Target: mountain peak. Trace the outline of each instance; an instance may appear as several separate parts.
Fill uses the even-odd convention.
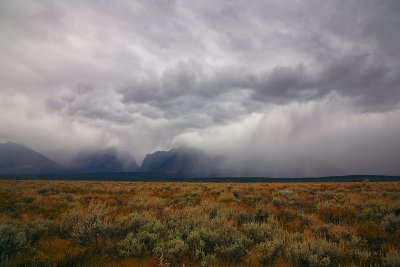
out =
[[[183,146],[171,149],[167,151],[157,151],[151,154],[147,154],[142,163],[141,171],[148,172],[157,172],[174,174],[197,175],[214,173],[218,167],[216,157],[208,155],[201,150],[196,148]]]
[[[116,172],[131,171],[135,171],[139,169],[139,167],[134,158],[128,153],[123,151],[119,151],[118,149],[113,147],[100,150],[87,152],[83,152],[78,155],[75,161],[73,168],[78,171],[85,172]]]
[[[0,173],[7,173],[11,174],[20,173],[37,173],[54,172],[62,169],[62,166],[54,161],[48,158],[42,154],[31,149],[23,145],[12,142],[7,142],[0,145]]]

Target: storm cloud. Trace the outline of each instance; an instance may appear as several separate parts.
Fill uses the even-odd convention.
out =
[[[224,154],[229,160],[230,166],[252,174],[274,176],[298,176],[372,173],[377,174],[400,174],[400,2],[395,0],[371,1],[274,1],[211,0],[207,1],[88,1],[16,1],[0,1],[0,141],[11,141],[23,143],[63,162],[68,161],[81,150],[114,147],[128,151],[140,162],[147,153],[182,145],[193,146],[215,154]]]

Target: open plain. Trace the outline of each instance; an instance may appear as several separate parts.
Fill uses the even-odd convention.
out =
[[[1,266],[216,266],[393,266],[400,266],[400,182],[300,183],[194,183],[158,182],[67,181],[10,180],[0,180],[0,226]]]

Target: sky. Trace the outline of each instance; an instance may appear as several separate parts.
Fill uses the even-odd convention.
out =
[[[12,141],[24,144],[64,163],[81,151],[113,147],[130,152],[140,164],[146,154],[183,145],[199,148],[209,153],[225,155],[232,166],[254,173],[271,176],[302,176],[356,174],[400,174],[400,0],[336,1],[259,0],[252,1],[230,0],[175,1],[153,0],[140,1],[116,0],[50,1],[0,0],[0,142]]]

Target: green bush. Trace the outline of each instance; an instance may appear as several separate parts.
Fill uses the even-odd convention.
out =
[[[50,222],[45,220],[36,220],[34,221],[28,221],[25,226],[25,231],[27,239],[32,244],[34,244],[39,240],[47,233],[49,232],[50,226]]]
[[[243,231],[248,238],[254,243],[257,244],[263,242],[267,240],[272,240],[275,236],[280,235],[281,231],[277,222],[272,220],[270,220],[266,223],[260,223],[262,224],[254,223],[248,223],[243,225],[242,227]]]
[[[337,259],[338,253],[338,248],[332,244],[324,240],[311,240],[293,241],[295,242],[289,240],[286,253],[289,258],[294,262],[299,265],[310,266],[328,266]]]
[[[188,245],[181,239],[171,239],[173,240],[169,240],[162,242],[161,242],[156,246],[155,250],[155,254],[160,258],[162,254],[164,258],[165,258],[167,262],[174,266],[180,265],[182,263],[183,259],[186,254],[188,250]]]
[[[254,217],[254,220],[257,222],[264,222],[268,219],[269,213],[267,210],[263,209],[258,209]]]
[[[127,202],[128,206],[130,206],[140,210],[150,210],[161,209],[167,204],[165,199],[156,196],[142,195],[137,195],[130,198]]]
[[[194,219],[195,215],[192,215],[189,210],[185,209],[182,210],[177,212],[166,217],[164,223],[167,230],[167,234],[170,238],[174,239],[175,238],[180,238],[184,240],[186,240],[190,233],[197,224],[199,219]]]
[[[384,266],[395,267],[399,267],[400,265],[400,251],[398,250],[391,250],[393,251],[389,251],[383,259],[383,264]]]
[[[118,251],[120,256],[125,257],[133,256],[136,257],[140,257],[146,255],[151,255],[157,241],[159,239],[159,235],[165,233],[167,227],[159,220],[149,220],[143,225],[136,225],[137,229],[133,232],[130,232],[118,245]]]
[[[19,231],[16,227],[9,224],[1,224],[0,227],[0,248],[1,254],[0,256],[5,257],[11,255],[19,249],[23,247],[25,245],[26,241],[26,236],[24,232]]]
[[[159,237],[160,236],[156,233],[152,233],[147,231],[143,231],[138,234],[138,240],[143,244],[144,248],[144,254],[146,255],[150,255],[153,251]]]
[[[319,236],[322,237],[327,237],[328,234],[330,229],[332,226],[332,224],[323,224],[318,226],[317,226],[313,228],[314,233]]]
[[[58,194],[62,192],[62,189],[58,188],[55,188],[51,187],[49,188],[44,188],[37,191],[38,194],[43,195],[53,195]]]
[[[108,226],[106,230],[108,235],[112,237],[117,237],[122,238],[126,236],[127,234],[131,232],[138,233],[141,228],[145,225],[152,219],[147,216],[141,215],[137,213],[131,213],[107,225]]]
[[[12,267],[13,265],[12,266],[12,261],[10,260],[8,256],[1,256],[0,261],[0,267]]]
[[[400,216],[400,205],[398,205],[398,206],[394,208],[394,212],[396,216]]]
[[[285,204],[282,200],[278,199],[273,199],[271,203],[273,203],[271,204],[277,208],[281,208],[284,207]]]
[[[367,247],[367,240],[361,238],[357,236],[351,236],[349,240],[345,240],[340,242],[340,246],[345,248],[346,249],[346,253],[347,255],[351,255],[354,257],[359,257],[360,255],[360,251],[366,251]]]
[[[386,205],[382,203],[378,202],[371,201],[366,203],[357,207],[356,207],[358,211],[357,214],[358,219],[363,220],[380,220],[386,215],[390,213],[390,208]]]
[[[202,227],[192,231],[189,235],[187,240],[190,248],[192,252],[192,256],[195,261],[200,262],[204,261],[207,258],[213,257],[215,248],[219,237],[217,232],[208,228]]]
[[[218,208],[216,207],[212,207],[210,210],[209,215],[209,219],[211,219],[211,220],[216,218],[218,214]]]
[[[337,243],[343,242],[351,239],[352,237],[350,233],[346,228],[340,229],[331,228],[326,236],[329,241]]]
[[[215,219],[218,217],[220,212],[219,211],[217,206],[213,203],[211,203],[207,201],[203,201],[200,205],[201,209],[202,209],[202,213],[211,220]]]
[[[224,203],[232,202],[236,201],[236,198],[232,192],[227,191],[223,192],[223,193],[219,195],[219,201],[223,202]]]
[[[192,205],[199,204],[201,199],[199,193],[195,192],[194,192],[187,194],[183,194],[179,196],[175,199],[176,204],[179,206]]]
[[[400,217],[397,216],[393,214],[392,214],[385,216],[383,220],[383,225],[386,232],[393,233],[400,229]]]
[[[98,249],[98,237],[107,232],[107,229],[109,229],[109,223],[106,218],[107,218],[108,212],[105,208],[99,205],[89,205],[88,209],[74,209],[69,213],[63,216],[61,224],[61,234],[65,236],[69,236],[73,238],[82,244],[87,245],[91,245]]]
[[[118,254],[122,257],[129,257],[133,256],[136,257],[140,257],[144,255],[145,247],[145,245],[136,237],[134,233],[129,233],[125,239],[118,243]]]
[[[251,243],[251,240],[247,238],[244,234],[234,228],[230,227],[224,227],[220,228],[218,233],[219,235],[217,246],[215,247],[215,251],[216,255],[224,259],[231,262],[240,262],[242,258],[247,252],[248,247]]]
[[[253,215],[248,213],[240,213],[236,215],[236,222],[239,226],[249,222],[253,221]]]
[[[167,230],[167,228],[165,224],[161,221],[157,219],[153,220],[151,220],[146,223],[140,230],[141,231],[147,231],[145,232],[160,234],[158,235],[166,234]]]
[[[270,266],[275,262],[278,256],[282,253],[284,246],[284,242],[283,238],[276,238],[271,241],[263,242],[257,245],[256,249],[257,257],[258,261],[263,265]]]

